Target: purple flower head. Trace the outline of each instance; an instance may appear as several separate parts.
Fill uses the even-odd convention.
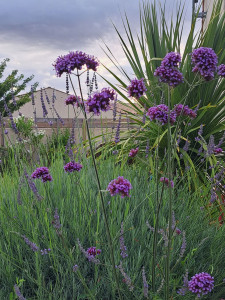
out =
[[[80,101],[80,97],[79,96],[77,97],[73,95],[69,96],[65,101],[66,106],[67,105],[71,105],[70,104],[74,106],[76,103],[78,107],[79,104],[78,104]]]
[[[188,105],[177,104],[178,105],[175,105],[173,110],[174,110],[177,116],[180,116],[182,114],[184,116],[188,116],[193,119],[197,116],[196,112],[189,108]]]
[[[169,179],[166,177],[161,177],[160,180],[160,182],[164,182],[167,187],[169,187]],[[173,189],[174,186],[174,182],[171,180],[170,184]]]
[[[144,80],[142,77],[139,81],[139,79],[135,79],[131,80],[131,84],[128,86],[127,86],[129,97],[132,97],[139,98],[144,95],[144,94],[147,90],[145,85]]]
[[[181,234],[181,230],[178,228],[176,228],[175,231],[177,235],[180,235]]]
[[[100,264],[100,261],[96,258],[95,257],[96,255],[90,254],[83,248],[78,238],[77,241],[79,247],[81,251],[90,262],[92,262],[96,264]],[[92,250],[89,252],[92,253],[96,253],[96,248],[95,251],[95,252]],[[99,248],[97,251],[99,250],[100,252],[96,254],[98,255],[99,253],[100,255],[101,251]],[[94,248],[96,247],[92,247],[88,249],[88,250],[92,248]]]
[[[64,166],[64,168],[65,172],[69,172],[70,173],[75,171],[79,172],[82,168],[83,166],[80,164],[76,162],[72,161],[68,163]]]
[[[77,271],[79,268],[79,266],[75,264],[73,267],[73,272],[77,272]]]
[[[191,292],[197,294],[198,297],[200,297],[207,294],[212,291],[212,290],[214,287],[214,279],[210,274],[203,272],[198,274],[197,274],[192,277],[188,284],[188,287]]]
[[[70,74],[75,68],[79,70],[81,70],[84,65],[86,64],[87,69],[91,69],[94,71],[96,71],[99,64],[97,60],[92,56],[90,56],[80,51],[72,52],[72,51],[68,54],[63,56],[59,56],[53,65],[56,71],[57,76],[60,77],[64,73],[68,73]]]
[[[96,249],[96,247],[92,247],[94,246],[91,247],[87,249],[87,253],[91,256],[94,256],[95,258],[95,256],[100,254],[101,253],[101,249]]]
[[[214,151],[215,154],[223,153],[221,152],[223,151],[222,148],[215,148]]]
[[[52,181],[53,179],[51,175],[49,174],[45,174],[47,175],[43,175],[42,178],[42,182]]]
[[[101,111],[106,111],[110,110],[110,100],[115,100],[116,94],[114,90],[109,88],[104,88],[100,91],[102,92],[97,92],[90,96],[89,97],[87,100],[86,104],[89,113],[93,112],[95,115],[99,115]]]
[[[129,153],[129,157],[135,157],[137,154],[139,150],[138,146],[136,149],[131,149]]]
[[[165,105],[165,104],[162,104],[149,108],[147,113],[145,114],[149,117],[151,121],[155,120],[159,121],[162,125],[164,125],[168,123],[168,106]],[[173,125],[175,123],[176,119],[176,114],[174,111],[170,111],[170,123]]]
[[[213,49],[205,47],[201,47],[196,49],[191,53],[191,57],[192,63],[195,67],[191,70],[194,72],[198,72],[204,79],[208,81],[213,79],[214,77],[214,73],[217,69],[218,58]]]
[[[125,180],[123,176],[119,176],[118,178],[111,181],[106,189],[110,192],[111,196],[115,196],[117,194],[121,195],[121,198],[124,198],[126,196],[130,197],[129,192],[132,188],[131,184],[126,178]]]
[[[225,64],[220,64],[222,65],[218,66],[218,70],[217,68],[218,72],[218,75],[222,77],[225,77]]]
[[[179,65],[181,61],[181,55],[179,53],[171,52],[167,54],[162,61],[161,65],[165,67],[169,67],[170,68],[172,67],[179,68]]]
[[[182,73],[178,70],[179,69],[166,67],[162,65],[156,69],[154,73],[154,76],[159,77],[159,81],[165,83],[166,83],[170,86],[175,87],[184,81],[184,79]]]
[[[46,167],[39,167],[41,168],[37,168],[32,174],[31,177],[34,179],[38,178],[42,178],[44,175],[49,175],[49,169]]]

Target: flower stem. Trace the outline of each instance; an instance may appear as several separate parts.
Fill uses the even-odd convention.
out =
[[[108,241],[110,252],[111,261],[113,269],[113,273],[115,278],[118,292],[119,299],[122,300],[121,294],[120,292],[118,276],[117,277],[115,262],[114,256],[114,252],[111,234],[110,235],[109,225],[106,212],[101,186],[97,168],[96,162],[92,145],[90,133],[87,116],[85,109],[84,100],[81,85],[80,76],[77,72],[78,83],[83,107],[83,113],[84,115],[87,132],[89,144],[95,172],[101,201],[106,229]],[[72,85],[73,89],[75,88]]]
[[[171,184],[172,176],[172,171],[171,164],[172,166],[171,149],[171,131],[170,116],[171,96],[170,92],[170,88],[168,85],[168,151],[168,156],[167,165],[168,171],[169,187],[168,185],[169,193],[169,220],[168,225],[169,229],[168,236],[168,245],[166,258],[165,273],[165,299],[168,300],[170,296],[169,293],[170,269],[170,254],[171,250],[172,230],[172,188],[170,182]]]

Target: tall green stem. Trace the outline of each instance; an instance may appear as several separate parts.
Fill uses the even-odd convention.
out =
[[[85,121],[87,132],[89,144],[95,172],[99,191],[102,206],[107,235],[110,252],[111,261],[113,268],[113,272],[116,282],[119,299],[122,300],[121,294],[120,292],[118,276],[117,277],[115,262],[114,256],[114,252],[112,240],[109,228],[109,225],[106,212],[101,186],[99,177],[95,158],[91,140],[87,116],[86,112],[84,108],[83,110]],[[81,98],[83,107],[84,107],[85,107],[84,102],[84,100],[81,85],[80,76],[81,75],[77,74],[78,81]],[[75,91],[74,87],[72,86],[74,91]],[[70,80],[71,82],[71,77]]]
[[[167,146],[168,148],[167,153],[168,157],[167,164],[168,175],[169,183],[168,187],[169,193],[169,217],[168,228],[169,226],[168,233],[168,245],[166,258],[165,273],[165,300],[169,300],[169,296],[170,291],[169,291],[170,271],[170,256],[171,248],[172,228],[172,189],[171,185],[172,175],[171,170],[172,172],[171,164],[172,166],[171,151],[171,130],[170,117],[171,97],[170,92],[170,88],[168,85],[168,139]]]

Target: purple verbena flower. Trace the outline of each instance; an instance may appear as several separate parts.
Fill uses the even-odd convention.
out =
[[[79,247],[81,251],[89,261],[94,263],[96,264],[100,264],[100,261],[96,258],[95,257],[95,256],[91,254],[91,255],[83,248],[78,238],[77,241]]]
[[[80,51],[72,52],[72,51],[68,54],[63,56],[59,56],[53,65],[56,71],[57,76],[62,77],[60,76],[64,73],[68,73],[70,74],[75,68],[79,70],[81,70],[84,65],[86,64],[87,69],[91,69],[94,71],[96,71],[99,64],[97,60],[92,56],[86,54]]]
[[[123,176],[119,176],[118,178],[111,181],[106,189],[110,192],[111,196],[116,196],[114,195],[119,194],[123,199],[126,196],[130,197],[129,192],[132,188],[131,184],[126,178],[125,180]]]
[[[87,249],[87,253],[91,256],[94,256],[95,258],[95,256],[100,254],[101,253],[101,249],[96,249],[96,247],[92,247],[94,246],[91,247]]]
[[[212,80],[214,77],[214,73],[217,69],[218,58],[213,49],[205,47],[201,47],[196,49],[191,53],[191,57],[192,63],[195,67],[191,70],[194,72],[198,72],[206,81]]]
[[[72,161],[68,163],[64,166],[64,168],[65,172],[69,172],[70,173],[75,171],[79,172],[83,167],[82,165],[76,162]]]
[[[80,101],[80,97],[78,96],[70,95],[66,100],[65,98],[65,103],[66,105],[70,105],[70,104],[74,106],[76,103],[78,107]]]
[[[33,172],[31,176],[33,179],[40,178],[42,179],[42,182],[52,181],[53,180],[50,174],[49,173],[49,169],[46,167],[42,167],[38,168]]]
[[[200,297],[207,294],[212,291],[212,290],[214,287],[214,278],[209,274],[204,272],[196,274],[192,277],[188,284],[188,287],[191,292],[195,294],[197,294],[198,297]]]
[[[222,65],[219,65],[217,69],[218,73],[219,76],[224,77],[225,77],[225,64],[220,64]]]
[[[181,55],[179,53],[171,52],[167,54],[162,61],[161,65],[165,66],[163,67],[167,67],[171,68],[172,67],[179,68],[179,65],[181,61]]]
[[[146,114],[150,119],[151,121],[155,120],[159,121],[162,125],[164,125],[168,123],[168,106],[165,105],[165,104],[162,104],[149,108],[147,113]],[[176,114],[175,112],[171,110],[170,113],[170,123],[173,125],[175,123],[176,119]]]
[[[131,149],[128,156],[133,158],[134,157],[136,156],[139,150],[139,147],[135,148],[137,149]]]
[[[160,180],[160,182],[164,182],[167,187],[169,187],[169,179],[166,177],[161,177]],[[172,179],[170,182],[171,187],[173,188],[174,187],[174,183]]]
[[[174,110],[177,116],[180,116],[182,114],[184,116],[188,116],[192,119],[193,119],[197,116],[196,112],[189,108],[188,105],[185,105],[185,106],[182,104],[179,104],[175,105],[173,110]]]
[[[88,112],[91,113],[92,111],[95,115],[99,115],[101,111],[106,111],[110,110],[110,101],[115,99],[116,94],[114,90],[109,88],[104,88],[100,91],[102,92],[97,92],[93,94],[87,99],[86,106],[88,108]]]
[[[215,154],[223,153],[221,152],[223,151],[222,148],[216,148],[213,150]]]
[[[170,86],[175,87],[184,81],[183,75],[182,74],[178,69],[165,67],[162,65],[156,69],[154,73],[154,76],[159,77],[159,81],[165,83],[166,83]]]
[[[128,86],[127,86],[129,97],[139,98],[144,95],[144,94],[147,90],[145,85],[144,80],[143,78],[139,79],[135,79],[131,80],[131,84]]]

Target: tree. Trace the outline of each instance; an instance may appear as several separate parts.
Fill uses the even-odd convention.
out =
[[[26,103],[30,101],[30,93],[27,93],[21,96],[20,96],[18,100],[15,100],[15,96],[17,96],[21,91],[25,90],[25,89],[27,85],[34,77],[34,75],[24,79],[24,75],[22,74],[18,75],[18,70],[13,70],[4,80],[0,81],[0,114],[1,113],[3,117],[8,115],[7,114],[4,105],[5,101],[11,113],[12,113],[17,110]],[[0,80],[4,77],[3,76],[5,70],[7,66],[7,62],[9,62],[9,58],[5,58],[0,64]],[[37,85],[37,84],[36,82],[33,86],[34,91]]]

